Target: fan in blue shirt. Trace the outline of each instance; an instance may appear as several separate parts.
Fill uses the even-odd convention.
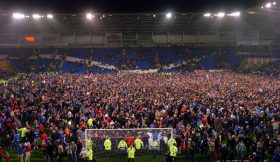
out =
[[[21,143],[17,148],[18,154],[24,154],[25,152],[25,148]]]

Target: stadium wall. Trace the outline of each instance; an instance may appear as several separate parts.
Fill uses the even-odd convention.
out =
[[[163,45],[172,45],[197,44],[211,44],[209,45],[218,44],[231,44],[236,45],[257,46],[261,45],[270,46],[274,39],[273,34],[270,33],[266,34],[264,32],[256,31],[246,31],[242,32],[219,32],[212,34],[204,35],[200,34],[192,35],[188,35],[183,32],[179,33],[171,33],[167,32],[159,33],[116,33],[92,34],[91,33],[85,34],[77,34],[75,33],[71,35],[53,34],[0,34],[0,38],[6,38],[0,41],[0,46],[5,47],[31,46],[54,47],[119,47],[127,45],[133,46],[133,45],[137,46],[140,45],[144,46]]]

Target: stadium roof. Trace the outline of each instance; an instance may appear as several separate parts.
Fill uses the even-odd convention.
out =
[[[238,9],[243,10],[260,4],[269,0],[175,0],[177,1],[171,0],[113,0],[46,0],[19,0],[2,0],[0,2],[0,6],[4,6],[8,9],[13,10],[13,11],[23,9],[23,10],[40,11],[52,11],[58,13],[73,13],[82,12],[88,10],[93,10],[96,12],[130,13],[141,12],[162,12],[167,10],[171,10],[179,12],[193,12],[217,9]],[[272,1],[278,1],[276,0],[270,0]]]
[[[172,13],[172,17],[169,19],[166,18],[166,13],[91,13],[95,16],[92,20],[88,20],[85,13],[57,14],[53,14],[53,19],[47,19],[46,17],[47,13],[42,14],[43,18],[36,20],[32,18],[32,13],[24,13],[26,18],[20,20],[16,20],[12,18],[13,13],[7,12],[0,14],[0,33],[28,34],[49,33],[71,34],[75,33],[80,34],[86,34],[90,33],[95,34],[102,34],[110,32],[113,33],[152,33],[150,32],[159,33],[164,32],[194,34],[212,34],[218,31],[222,32],[235,31],[249,31],[260,30],[265,31],[280,27],[280,8],[278,7],[267,9],[261,9],[260,6],[242,11],[240,17],[235,17],[227,16],[223,17],[213,16],[220,12],[225,12],[226,15],[236,11],[224,11],[212,12],[210,17],[205,17],[203,13],[199,12],[179,13]]]

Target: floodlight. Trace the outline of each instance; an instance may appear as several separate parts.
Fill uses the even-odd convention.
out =
[[[155,18],[156,16],[154,13],[153,17]]]
[[[266,3],[265,7],[267,8],[271,8],[272,4],[269,2],[270,3]]]
[[[24,19],[25,17],[25,15],[21,13],[14,13],[13,16],[14,19]]]
[[[274,2],[271,4],[275,5],[278,3]]]
[[[47,18],[49,19],[53,19],[54,16],[51,14],[47,14]]]
[[[90,20],[94,18],[94,17],[95,16],[90,13],[89,12],[86,16],[87,19]]]
[[[33,19],[40,19],[42,16],[38,14],[34,14],[32,15]]]
[[[205,12],[204,17],[211,17],[211,13],[206,13]]]
[[[265,7],[261,6],[262,9]]]
[[[220,18],[221,18],[225,16],[225,13],[224,12],[220,12],[215,15]]]
[[[166,15],[167,20],[168,19],[172,18],[172,13],[168,12]]]
[[[238,17],[242,14],[238,11],[239,12],[234,12],[227,15],[227,16]]]

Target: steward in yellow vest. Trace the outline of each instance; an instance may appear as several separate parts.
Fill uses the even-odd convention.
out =
[[[140,150],[144,145],[141,139],[139,138],[137,138],[134,142],[134,143],[136,150]]]
[[[176,140],[174,138],[170,138],[168,141],[168,144],[169,148],[174,145],[176,146],[177,144]]]
[[[156,154],[158,149],[158,143],[156,138],[154,138],[151,144],[151,148],[153,152],[153,157],[156,158]]]
[[[132,146],[134,145],[129,145],[131,146],[127,149],[128,157],[128,162],[134,162],[135,155],[135,151],[136,151],[134,147]]]
[[[90,138],[86,139],[86,148],[88,149],[92,149],[93,145],[93,142],[91,138],[89,137]]]
[[[170,156],[172,160],[172,162],[175,162],[175,159],[177,155],[178,149],[175,144],[174,145],[170,147]]]
[[[104,142],[104,146],[106,151],[111,151],[111,147],[112,143],[110,139],[111,138],[107,138]]]
[[[87,157],[88,161],[92,162],[91,161],[93,160],[93,153],[92,149],[88,149],[87,152]]]
[[[127,148],[127,143],[123,140],[121,140],[118,145],[118,149],[122,152],[125,152]]]

